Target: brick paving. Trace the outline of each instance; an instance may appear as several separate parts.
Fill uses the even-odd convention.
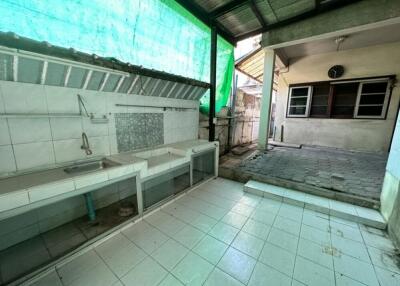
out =
[[[299,149],[279,147],[275,147],[267,152],[259,152],[252,158],[242,161],[237,167],[239,171],[255,173],[266,176],[298,182],[307,184],[322,188],[359,196],[365,198],[371,198],[379,201],[385,170],[387,158],[387,154],[379,154],[339,150],[331,148],[315,147],[303,147]]]

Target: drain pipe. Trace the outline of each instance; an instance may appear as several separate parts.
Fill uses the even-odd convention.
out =
[[[91,192],[87,192],[89,193],[85,193],[84,196],[86,204],[88,215],[89,221],[94,221],[96,219],[96,215],[95,208]]]

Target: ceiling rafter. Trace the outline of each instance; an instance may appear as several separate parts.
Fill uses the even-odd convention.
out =
[[[255,0],[251,0],[250,2],[250,6],[253,12],[257,18],[260,24],[263,28],[267,28],[267,24],[263,16],[258,8],[256,3]]]
[[[239,41],[275,29],[307,19],[321,14],[327,12],[361,1],[362,0],[315,0],[314,8],[308,11],[296,15],[287,19],[279,20],[278,14],[274,10],[269,0],[265,0],[276,20],[274,23],[268,23],[259,8],[255,0],[232,0],[209,12],[208,12],[194,0],[189,1],[185,0],[176,0],[179,4],[189,11],[200,20],[210,27],[216,26],[218,34],[234,45]],[[262,27],[257,29],[249,30],[241,34],[236,35],[218,21],[218,18],[228,13],[233,12],[242,7],[251,8],[253,14],[258,20]]]
[[[210,13],[210,17],[215,19],[228,13],[249,3],[251,1],[247,0],[233,0],[215,9]]]

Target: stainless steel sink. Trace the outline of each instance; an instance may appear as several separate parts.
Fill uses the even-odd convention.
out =
[[[118,166],[121,164],[112,161],[105,158],[103,158],[103,159],[85,162],[72,165],[68,167],[64,168],[64,172],[70,174],[83,173],[95,171],[112,167]]]

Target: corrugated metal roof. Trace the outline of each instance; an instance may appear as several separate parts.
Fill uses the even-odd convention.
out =
[[[244,74],[257,81],[260,83],[263,83],[264,61],[264,52],[262,48],[258,48],[248,54],[237,60],[235,64],[235,68]],[[274,82],[274,89],[277,90],[278,76],[279,74],[275,65]]]
[[[175,0],[209,26],[216,25],[217,29],[222,36],[229,41],[233,43],[238,41],[276,28],[312,17],[325,12],[340,8],[344,6],[362,0],[193,0],[189,1],[185,0]]]
[[[238,60],[237,61],[235,65],[236,69],[240,71],[248,76],[261,83],[263,82],[264,57],[264,53],[262,49],[263,48],[259,48]]]
[[[101,58],[67,49],[52,46],[47,43],[39,42],[9,34],[0,33],[0,80],[65,87],[70,88],[84,89],[107,92],[134,94],[146,96],[163,97],[190,100],[199,100],[209,88],[209,84],[195,80],[158,71],[148,69],[119,62],[114,59]]]

